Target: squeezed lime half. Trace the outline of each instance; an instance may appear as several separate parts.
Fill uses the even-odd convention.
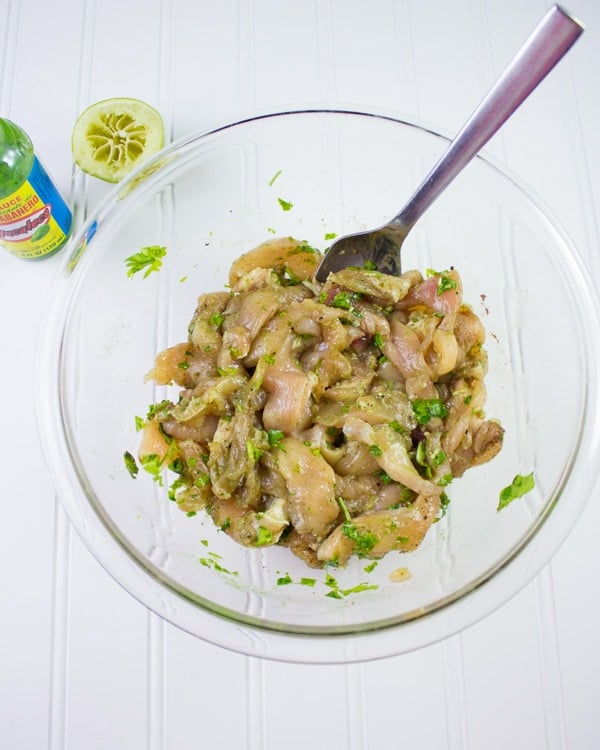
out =
[[[162,148],[164,141],[164,125],[160,112],[145,102],[137,99],[121,97],[103,100],[91,105],[80,114],[73,129],[71,142],[74,161],[84,172],[105,181],[113,183],[118,182],[144,161]]]

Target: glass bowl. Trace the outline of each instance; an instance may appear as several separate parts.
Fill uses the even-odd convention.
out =
[[[366,560],[354,559],[345,569],[310,570],[286,548],[247,549],[237,545],[202,513],[186,517],[143,470],[134,481],[124,465],[124,451],[136,454],[139,440],[134,417],[171,391],[143,382],[157,352],[184,339],[199,294],[223,289],[232,260],[273,236],[293,236],[323,249],[327,233],[343,234],[377,226],[393,216],[448,143],[446,138],[418,124],[371,112],[308,110],[258,116],[189,138],[170,146],[116,187],[69,245],[50,293],[40,338],[37,398],[41,437],[53,480],[71,521],[92,553],[123,587],[164,619],[214,644],[255,656],[302,662],[343,662],[370,659],[406,652],[457,632],[508,600],[540,570],[569,531],[593,489],[598,472],[598,308],[580,258],[551,215],[513,179],[486,158],[477,157],[435,203],[412,232],[403,249],[403,269],[456,268],[461,272],[465,300],[484,321],[489,361],[487,415],[499,419],[507,432],[499,456],[451,483],[448,515],[433,525],[421,546],[413,553],[390,553],[370,572]],[[152,244],[168,248],[159,272],[128,277],[125,258]],[[517,474],[535,476],[535,489],[498,513],[498,494]],[[402,565],[410,571],[409,579],[394,583],[389,576]],[[350,594],[331,597],[333,587]]]

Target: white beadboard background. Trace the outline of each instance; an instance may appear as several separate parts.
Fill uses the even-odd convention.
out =
[[[36,434],[33,400],[34,353],[45,298],[60,258],[27,264],[0,250],[0,478],[0,750],[198,750],[203,748],[265,750],[417,748],[427,750],[592,750],[600,746],[600,496],[592,497],[571,535],[548,566],[511,602],[463,633],[413,654],[348,666],[312,666],[266,662],[213,647],[156,618],[119,587],[99,566],[73,532],[49,481]],[[455,131],[550,4],[543,0],[53,0],[0,0],[0,114],[23,125],[73,208],[78,226],[109,188],[83,176],[71,166],[70,133],[77,114],[92,101],[119,95],[139,97],[156,105],[164,115],[170,139],[259,111],[320,104],[380,107]],[[571,0],[570,8],[588,27],[580,42],[486,149],[521,177],[550,206],[587,259],[591,275],[600,279],[600,0]]]

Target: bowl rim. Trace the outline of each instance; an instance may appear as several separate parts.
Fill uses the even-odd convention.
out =
[[[65,437],[67,431],[60,404],[60,346],[49,346],[69,310],[69,295],[63,292],[72,284],[71,275],[80,262],[84,269],[86,261],[85,249],[99,225],[127,193],[138,188],[175,154],[190,149],[208,137],[248,124],[279,117],[318,115],[371,117],[414,128],[446,141],[452,139],[441,130],[412,118],[400,117],[384,110],[329,107],[315,107],[267,112],[249,116],[183,137],[165,147],[111,190],[68,243],[60,267],[50,287],[36,353],[36,417],[44,455],[53,483],[70,520],[86,547],[117,582],[150,610],[179,627],[210,642],[242,653],[289,661],[336,663],[384,657],[428,645],[473,624],[505,603],[533,579],[567,537],[578,517],[574,512],[565,523],[558,501],[570,477],[573,466],[561,477],[554,499],[522,538],[494,565],[461,589],[437,602],[434,608],[405,620],[394,618],[357,629],[290,628],[266,622],[256,617],[230,613],[219,606],[206,606],[177,586],[168,585],[159,597],[153,589],[154,580],[165,585],[164,574],[158,574],[115,535],[81,486],[81,478],[67,458],[66,445],[55,439],[58,426]],[[585,274],[582,257],[550,209],[506,167],[482,151],[476,156],[517,188],[549,224],[571,254],[570,261],[586,297],[584,303],[596,323],[600,325],[599,305]],[[588,479],[587,497],[579,499],[577,507],[581,510],[599,483],[597,468]],[[505,593],[499,597],[483,585],[492,579],[505,581]],[[179,616],[173,615],[177,608],[164,607],[165,592],[178,598]],[[595,455],[600,445],[600,429],[591,430]],[[223,638],[223,621],[233,626]],[[588,417],[579,434],[581,439],[590,422]],[[526,549],[530,550],[526,566],[522,554]],[[591,392],[595,406],[592,412],[597,413],[597,396]],[[84,508],[78,502],[79,494],[85,498]],[[549,540],[542,549],[541,539]]]

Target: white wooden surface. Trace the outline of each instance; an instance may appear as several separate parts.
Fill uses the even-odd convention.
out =
[[[131,598],[98,565],[74,534],[51,487],[36,435],[33,400],[34,350],[45,298],[59,258],[28,264],[0,251],[0,379],[2,398],[0,557],[0,747],[4,750],[133,750],[350,748],[501,749],[600,748],[600,587],[600,498],[595,496],[553,562],[511,602],[464,633],[415,653],[371,663],[346,666],[307,666],[264,662],[212,647],[159,620]],[[78,226],[109,188],[77,173],[71,164],[70,131],[77,115],[88,103],[118,94],[146,99],[162,110],[172,139],[249,113],[298,105],[335,104],[384,107],[402,115],[415,116],[450,131],[455,130],[548,7],[545,0],[141,0],[0,0],[0,112],[28,129],[44,161],[73,206]],[[584,21],[588,30],[568,57],[488,147],[550,205],[588,261],[595,279],[600,274],[600,3],[596,0],[573,0],[570,9]]]

